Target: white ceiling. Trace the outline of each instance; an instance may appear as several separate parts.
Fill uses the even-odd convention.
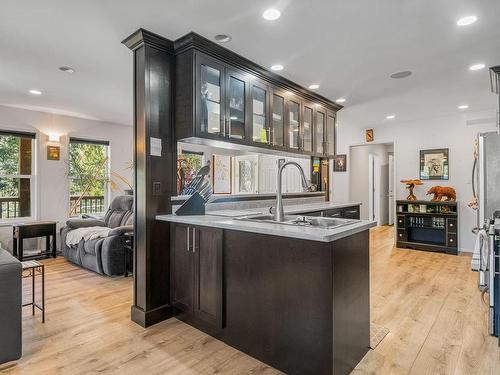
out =
[[[2,0],[0,8],[0,103],[41,110],[54,111],[128,125],[132,124],[132,53],[120,42],[140,26],[173,40],[193,30],[209,39],[220,33],[231,34],[233,39],[226,47],[266,67],[277,63],[285,65],[282,75],[305,86],[314,83],[320,83],[319,93],[331,99],[347,97],[345,112],[351,120],[362,126],[383,123],[387,114],[396,113],[400,120],[439,116],[456,112],[459,104],[470,104],[470,111],[493,110],[496,98],[489,92],[488,70],[469,72],[468,65],[483,61],[487,66],[500,65],[500,0],[386,0],[382,1],[364,0],[197,0],[92,0],[78,1],[56,0]],[[261,16],[263,10],[272,6],[282,10],[282,17],[274,22],[265,21]],[[456,27],[456,19],[469,14],[478,15],[478,22],[468,27]],[[415,73],[409,78],[401,80],[389,79],[390,73],[408,69]],[[71,75],[57,70],[62,64],[73,67],[78,71]],[[29,94],[28,89],[40,89],[44,95],[34,96]]]

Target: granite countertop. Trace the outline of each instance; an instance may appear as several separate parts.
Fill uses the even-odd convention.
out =
[[[351,235],[368,229],[376,225],[375,221],[359,220],[354,223],[336,228],[328,229],[313,227],[299,226],[240,220],[227,217],[214,215],[217,211],[209,212],[205,215],[179,216],[173,214],[169,215],[158,215],[156,220],[160,220],[185,224],[211,227],[279,236],[324,242],[331,242]],[[297,205],[285,206],[285,213],[294,214],[360,205],[358,203],[344,203],[327,202],[302,205]],[[267,213],[267,209],[259,209],[245,210],[247,215],[249,210],[255,214],[263,213]],[[224,210],[226,215],[228,210]]]

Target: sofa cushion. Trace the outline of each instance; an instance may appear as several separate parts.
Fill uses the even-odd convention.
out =
[[[20,262],[5,250],[0,249],[0,364],[19,359],[22,353],[22,325],[21,320],[22,314],[21,310],[22,298],[21,280],[22,266]]]
[[[122,219],[127,212],[125,211],[120,211],[116,210],[111,212],[110,213],[107,217],[106,226],[110,228],[115,228],[121,225]]]
[[[99,244],[98,243],[103,241],[103,238],[97,238],[99,239],[95,239],[87,241],[82,241],[83,245],[83,250],[85,254],[90,254],[95,256],[96,254],[96,248]]]

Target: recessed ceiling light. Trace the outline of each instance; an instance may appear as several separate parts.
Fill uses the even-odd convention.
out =
[[[233,38],[229,35],[225,34],[218,34],[214,36],[214,38],[217,42],[222,43],[226,43],[231,41],[232,39]]]
[[[69,73],[72,74],[70,73],[75,73],[75,69],[71,67],[66,66],[62,66],[58,68],[60,69],[59,70],[63,72]]]
[[[391,78],[396,79],[400,79],[409,77],[413,73],[410,71],[400,71],[402,72],[397,72],[390,75]]]
[[[470,65],[469,70],[474,71],[483,69],[485,66],[485,64],[481,63],[478,64]]]
[[[317,89],[321,86],[318,84],[311,84],[310,86],[309,84],[309,89],[315,90],[313,89]]]
[[[385,119],[390,119],[388,120],[393,119],[397,116],[395,115],[389,115],[385,117],[387,118]]]
[[[469,105],[459,105],[457,108],[461,110],[466,109],[470,108],[469,107]]]
[[[344,98],[339,98],[334,101],[337,103],[342,103],[346,102],[346,99]]]
[[[470,16],[466,16],[459,19],[456,23],[459,26],[467,26],[472,24],[476,22],[478,18],[477,16],[472,15]]]
[[[281,12],[279,10],[272,8],[264,11],[262,15],[264,19],[271,21],[277,20],[281,16]]]
[[[271,70],[276,71],[280,71],[284,69],[283,65],[277,64],[276,65],[272,65],[271,68]]]
[[[32,89],[28,91],[30,92],[29,93],[33,95],[40,95],[43,93],[40,90]]]

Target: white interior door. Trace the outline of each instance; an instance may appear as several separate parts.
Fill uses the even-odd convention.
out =
[[[375,192],[374,169],[374,155],[369,153],[368,158],[368,198],[369,196],[368,203],[369,212],[368,219],[370,220],[374,220],[375,218]]]
[[[388,201],[389,217],[388,224],[393,226],[394,222],[395,209],[394,192],[394,155],[389,154],[388,159],[389,163],[388,178],[388,186],[389,184],[388,193]]]
[[[369,220],[373,220],[377,221],[377,225],[380,225],[380,165],[378,156],[370,153],[368,163],[368,178],[369,184],[368,188],[369,204]]]

